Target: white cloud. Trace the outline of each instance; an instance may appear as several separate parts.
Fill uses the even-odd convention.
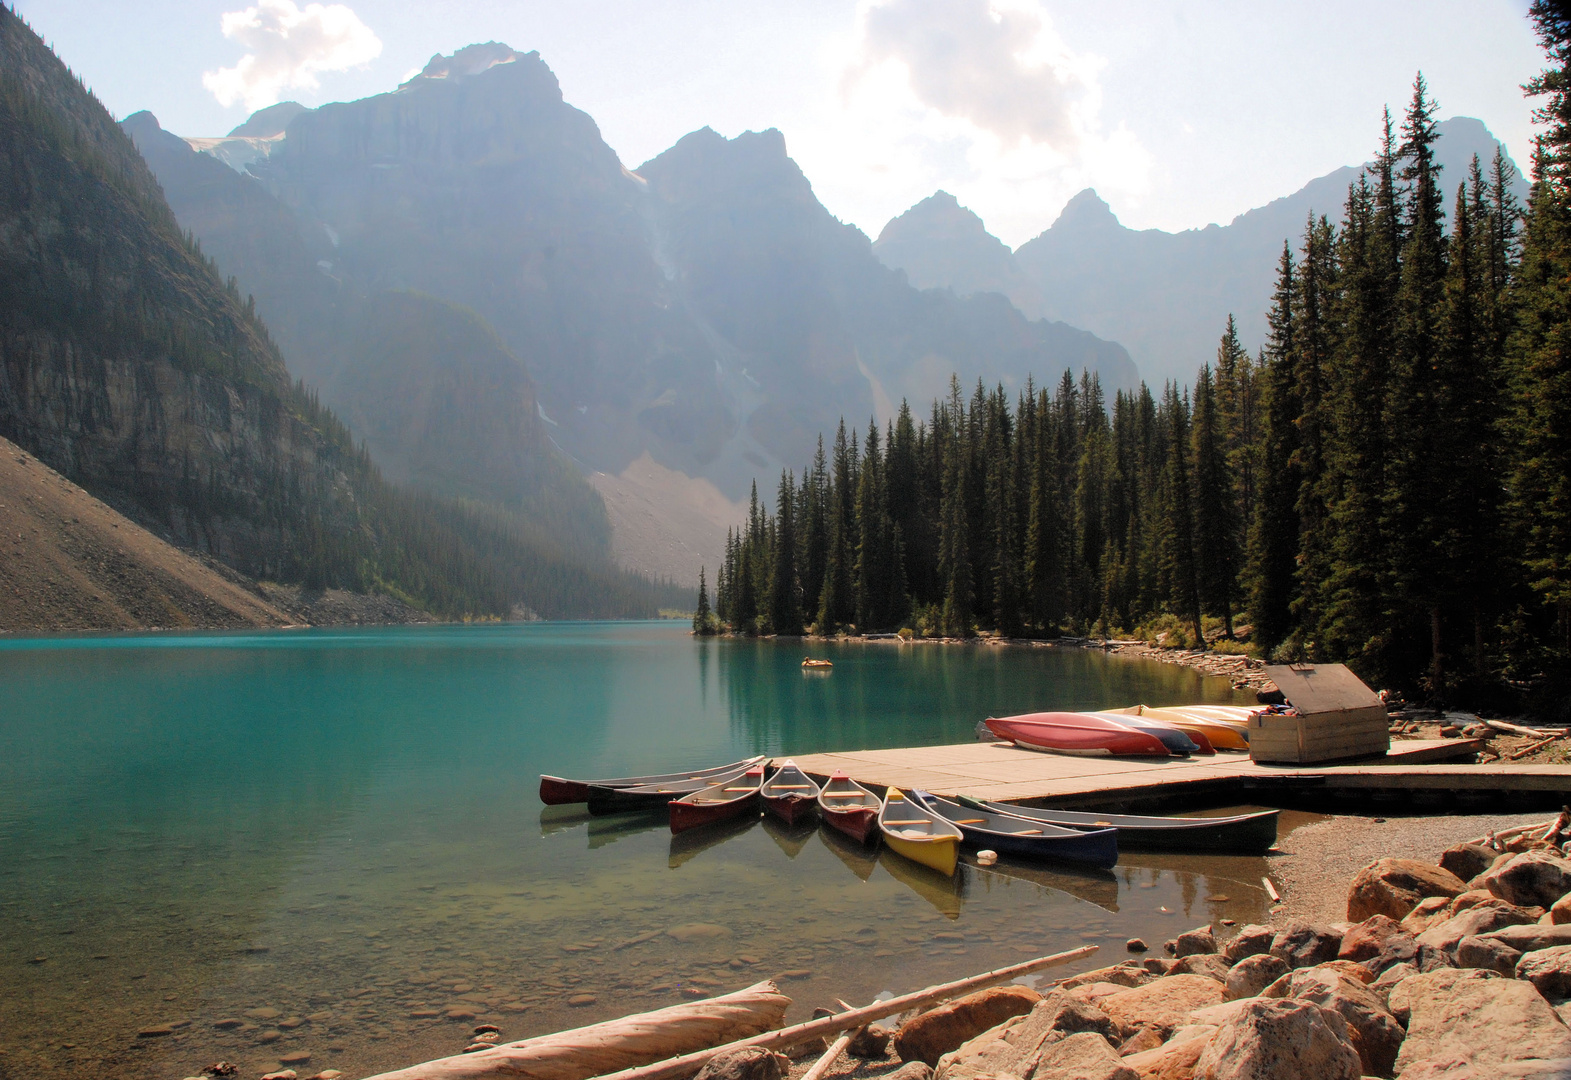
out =
[[[834,43],[824,60],[837,74],[837,100],[828,121],[793,140],[801,162],[829,199],[861,218],[874,208],[890,217],[942,187],[981,214],[994,234],[1016,245],[1048,226],[1069,197],[1085,186],[1095,186],[1105,195],[1142,195],[1149,187],[1152,160],[1135,136],[1120,124],[1108,130],[1101,119],[1103,58],[1069,47],[1038,0],[864,0],[854,37]]]
[[[203,84],[225,108],[241,101],[250,112],[277,102],[284,90],[317,88],[317,73],[341,71],[368,63],[382,52],[382,43],[347,5],[310,3],[301,9],[293,0],[258,0],[256,6],[223,14],[221,22],[222,35],[242,46],[247,52],[235,66],[203,74]]]

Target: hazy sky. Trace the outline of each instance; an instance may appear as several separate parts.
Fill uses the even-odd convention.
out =
[[[1381,107],[1405,108],[1415,71],[1422,68],[1444,116],[1478,116],[1525,166],[1533,127],[1519,86],[1542,65],[1520,0],[1344,0],[1178,3],[1041,0],[730,0],[355,0],[333,5],[289,0],[18,0],[17,9],[119,117],[145,107],[179,135],[221,135],[261,104],[282,98],[313,105],[389,91],[435,54],[489,39],[540,53],[560,79],[567,101],[588,112],[630,169],[705,124],[725,135],[777,126],[829,211],[876,236],[889,218],[942,187],[979,213],[992,232],[1016,247],[1051,224],[1070,195],[1094,185],[1127,225],[1175,230],[1226,221],[1339,166],[1367,160],[1376,145]]]

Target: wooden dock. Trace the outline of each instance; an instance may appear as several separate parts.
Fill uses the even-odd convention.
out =
[[[1481,739],[1397,740],[1386,757],[1308,766],[1261,765],[1242,754],[1226,753],[1182,759],[1139,759],[1079,757],[1023,750],[1006,743],[983,741],[951,745],[826,753],[796,757],[799,767],[819,778],[840,771],[878,790],[888,786],[1046,806],[1111,810],[1251,802],[1269,805],[1353,805],[1430,810],[1450,806],[1461,812],[1560,805],[1571,801],[1571,766],[1499,762],[1475,764],[1465,761],[1483,745]]]

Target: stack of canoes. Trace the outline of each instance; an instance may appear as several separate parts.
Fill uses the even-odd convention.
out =
[[[1168,757],[1215,753],[1219,750],[1248,751],[1248,718],[1262,710],[1228,706],[1174,706],[1161,708],[1139,705],[1121,709],[1090,712],[1047,712],[986,719],[983,725],[997,737],[1022,748],[1073,755]]]
[[[765,766],[761,763],[749,767],[741,776],[727,778],[669,802],[670,829],[674,833],[739,817],[751,812],[755,820],[766,772]]]
[[[591,801],[591,789],[621,790],[651,786],[695,784],[682,792],[694,790],[727,773],[740,773],[752,765],[766,760],[762,754],[743,761],[692,772],[590,781],[578,781],[545,774],[540,776],[539,797],[545,805],[563,805]]]

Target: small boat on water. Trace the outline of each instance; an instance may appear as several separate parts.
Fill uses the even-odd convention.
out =
[[[1110,827],[1086,830],[1056,826],[982,808],[971,803],[963,804],[915,789],[910,797],[925,810],[946,820],[959,828],[967,845],[994,850],[999,853],[1034,859],[1068,860],[1105,868],[1116,865],[1118,858],[1117,830]]]
[[[580,781],[544,774],[540,776],[539,798],[548,806],[588,802],[591,786],[614,789],[690,781],[709,781],[721,775],[742,771],[751,765],[764,759],[759,755],[749,759],[707,769],[679,773],[585,781]]]
[[[1040,809],[986,801],[962,795],[957,800],[965,807],[1045,824],[1075,829],[1116,830],[1118,845],[1165,851],[1253,854],[1268,851],[1276,843],[1278,811],[1273,810],[1223,817],[1167,817],[1123,815]]]
[[[1111,720],[1082,713],[1048,712],[987,719],[983,723],[996,737],[1024,748],[1080,756],[1137,756],[1166,758],[1172,756],[1167,746],[1151,732],[1137,730]]]
[[[805,669],[829,669],[833,667],[832,662],[826,659],[805,657],[800,666]]]
[[[852,780],[842,771],[833,774],[821,790],[817,801],[824,821],[834,829],[860,843],[878,835],[877,818],[883,802],[871,791]]]
[[[670,828],[673,834],[751,813],[756,818],[760,792],[765,776],[765,766],[761,763],[751,767],[739,776],[730,778],[670,801]]]
[[[896,853],[946,875],[953,875],[958,861],[959,846],[962,836],[959,827],[910,799],[898,788],[890,787],[886,792],[878,818],[879,829],[886,844]]]
[[[1153,708],[1145,705],[1138,705],[1120,709],[1106,710],[1107,714],[1145,717],[1166,722],[1178,728],[1198,741],[1202,737],[1216,750],[1232,750],[1247,751],[1249,746],[1246,734],[1236,724],[1196,714],[1188,707]]]
[[[808,819],[816,810],[820,786],[799,769],[793,760],[787,759],[773,776],[762,785],[761,793],[765,811],[777,817],[790,825]]]
[[[701,776],[690,776],[680,779],[620,788],[605,787],[597,783],[591,784],[587,804],[590,814],[595,815],[663,810],[672,799],[696,792],[706,787],[735,780],[753,766],[762,767],[767,759],[761,755],[747,762],[737,763],[724,772]]]
[[[1174,756],[1187,756],[1191,754],[1214,754],[1215,750],[1205,736],[1197,731],[1193,735],[1166,721],[1141,715],[1099,711],[1085,714],[1102,718],[1139,730],[1148,732],[1156,736]]]

